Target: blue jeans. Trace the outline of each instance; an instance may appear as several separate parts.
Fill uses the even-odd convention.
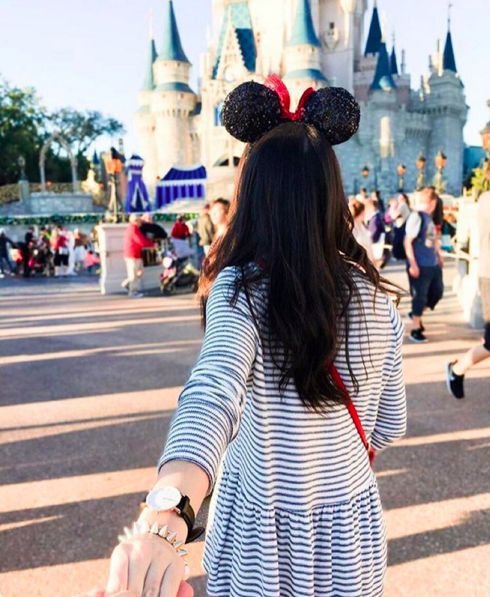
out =
[[[426,307],[434,309],[437,304],[442,297],[444,292],[442,269],[440,266],[433,266],[427,267],[423,266],[419,268],[421,273],[418,278],[414,278],[409,275],[410,289],[412,297],[412,316],[421,317]]]

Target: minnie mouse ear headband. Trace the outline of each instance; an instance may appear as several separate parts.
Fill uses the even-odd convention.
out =
[[[235,138],[243,142],[252,143],[280,124],[287,121],[300,121],[312,125],[323,132],[331,145],[343,143],[352,137],[358,130],[360,118],[360,108],[354,97],[345,89],[338,87],[323,88],[316,91],[312,88],[306,89],[302,96],[297,109],[294,113],[290,112],[290,97],[288,89],[279,77],[272,75],[262,84],[254,82],[245,82],[229,93],[224,102],[222,114],[222,122],[227,131]]]

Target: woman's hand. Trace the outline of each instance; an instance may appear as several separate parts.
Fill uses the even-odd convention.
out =
[[[420,274],[420,270],[419,266],[415,263],[411,263],[408,271],[411,277],[415,279],[419,278]]]
[[[130,597],[150,596],[155,597],[191,597],[193,593],[192,588],[184,582],[185,574],[185,564],[183,558],[178,555],[174,547],[164,539],[151,533],[144,533],[121,542],[114,550],[111,557],[109,576],[106,588],[105,597],[118,595]],[[179,539],[184,539],[187,534],[187,528],[184,521],[174,513],[156,514],[145,508],[140,517],[140,522],[145,522],[150,525],[156,522],[161,526],[168,525],[171,530],[176,532]]]

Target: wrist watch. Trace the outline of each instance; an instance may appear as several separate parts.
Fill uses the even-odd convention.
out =
[[[184,495],[175,487],[167,486],[168,487],[156,488],[150,491],[147,495],[145,501],[146,506],[151,510],[157,512],[172,511],[182,518],[186,524],[188,529],[188,541],[193,534],[193,530],[195,519],[195,514],[190,502],[189,497]]]

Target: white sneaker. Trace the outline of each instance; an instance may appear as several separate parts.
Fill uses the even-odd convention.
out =
[[[129,295],[129,297],[134,298],[141,298],[145,296],[143,293],[137,292],[130,292]]]

